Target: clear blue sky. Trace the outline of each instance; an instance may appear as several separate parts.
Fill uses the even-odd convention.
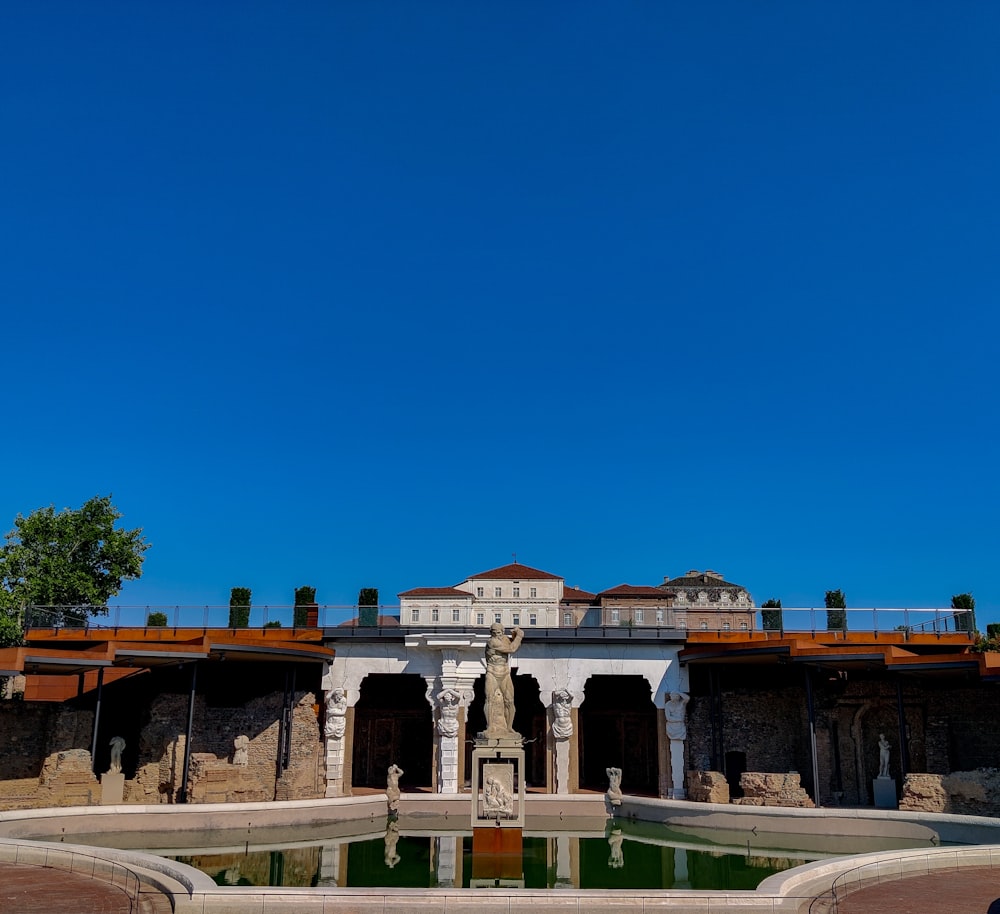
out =
[[[111,492],[127,526],[142,526],[151,543],[142,580],[124,586],[121,603],[226,603],[232,585],[252,587],[255,603],[290,603],[294,586],[313,584],[322,603],[353,603],[361,586],[378,586],[386,603],[408,587],[452,584],[512,557],[594,591],[709,567],[784,605],[821,605],[825,589],[843,588],[851,606],[942,606],[959,590],[978,597],[980,623],[1000,618],[997,373],[1000,211],[1000,10],[996,3],[744,2],[120,2],[6,3],[0,23],[0,97],[2,101],[0,275],[5,390],[0,527],[42,505],[73,506]]]

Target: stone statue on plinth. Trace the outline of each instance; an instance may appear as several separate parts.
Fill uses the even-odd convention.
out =
[[[686,710],[690,695],[672,690],[669,694],[669,699],[665,704],[666,729],[668,738],[672,740],[686,740]]]
[[[485,685],[485,710],[487,726],[481,736],[491,739],[521,739],[520,735],[513,730],[513,724],[515,711],[513,687],[508,656],[518,650],[523,638],[523,631],[518,627],[514,627],[509,638],[504,632],[502,625],[494,623],[491,628],[485,651],[486,666]]]
[[[234,750],[233,765],[240,767],[248,767],[249,763],[249,758],[248,754],[250,742],[248,735],[237,735],[234,740]]]
[[[388,809],[390,813],[397,813],[400,796],[399,779],[404,772],[399,766],[394,763],[388,768],[387,775],[387,786],[386,791],[388,803]]]
[[[622,806],[623,796],[621,789],[622,769],[615,767],[607,767],[606,772],[609,779],[609,787],[606,794],[608,802],[614,807]]]
[[[886,779],[890,777],[889,769],[891,744],[887,741],[884,733],[879,733],[879,756],[880,766],[878,778]]]
[[[126,744],[124,739],[120,736],[116,736],[111,739],[110,744],[111,753],[110,762],[109,773],[118,774],[122,772],[121,756]]]

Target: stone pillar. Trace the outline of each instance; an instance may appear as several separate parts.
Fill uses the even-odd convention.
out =
[[[346,757],[352,743],[348,725],[349,721],[353,724],[353,705],[357,700],[358,695],[354,694],[354,700],[350,702],[350,694],[345,688],[335,687],[325,693],[325,710],[324,733],[326,769],[326,780],[325,797],[336,797],[349,795],[349,783],[345,778],[346,770],[349,766]]]
[[[460,770],[460,754],[458,741],[460,729],[459,716],[463,697],[457,689],[445,688],[436,695],[432,706],[435,710],[435,753],[437,762],[436,783],[436,791],[443,794],[455,794],[459,792],[464,772]]]
[[[664,708],[666,736],[669,741],[671,784],[669,788],[669,797],[673,799],[684,799],[686,795],[684,783],[685,775],[685,745],[687,733],[686,722],[686,710],[690,695],[675,690],[667,693]]]
[[[576,697],[566,688],[554,690],[551,694],[551,701],[548,711],[550,725],[551,747],[553,755],[553,776],[552,791],[557,794],[570,794],[574,788],[572,773],[577,754],[577,735],[574,723],[574,702]]]
[[[433,838],[434,844],[436,867],[437,886],[446,888],[461,887],[463,875],[460,869],[457,865],[462,859],[460,848],[461,838],[456,836],[444,836]]]

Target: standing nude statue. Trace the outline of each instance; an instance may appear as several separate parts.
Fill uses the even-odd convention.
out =
[[[520,737],[513,729],[513,723],[515,710],[513,689],[509,661],[509,655],[517,651],[523,639],[523,631],[515,626],[510,637],[505,635],[502,625],[494,623],[491,628],[485,651],[486,667],[485,686],[486,714],[487,728],[484,735],[491,738],[507,737],[514,738]]]
[[[889,767],[890,744],[883,733],[879,733],[879,746],[880,768],[878,778],[890,778]]]

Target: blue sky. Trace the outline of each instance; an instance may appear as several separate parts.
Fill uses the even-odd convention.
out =
[[[981,623],[999,618],[996,366],[1000,199],[1000,8],[994,3],[423,3],[362,1],[335,3],[8,3],[0,30],[0,98],[2,102],[0,272],[6,388],[0,526],[42,505],[71,506],[111,492],[127,526],[142,526],[151,544],[142,580],[124,586],[121,603],[226,603],[231,586],[251,586],[255,603],[290,603],[294,586],[311,584],[323,603],[353,603],[360,586],[379,586],[384,602],[408,587],[451,584],[517,557],[592,591],[710,567],[784,605],[821,605],[825,589],[843,588],[851,606],[942,606],[959,590],[976,594]]]

